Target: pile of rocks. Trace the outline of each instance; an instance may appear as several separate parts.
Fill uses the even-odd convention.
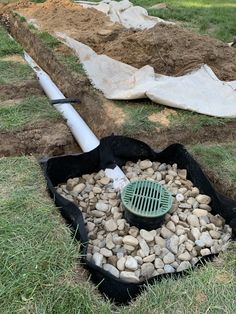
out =
[[[165,223],[158,229],[149,231],[132,226],[123,218],[124,211],[120,199],[120,192],[115,190],[110,179],[106,177],[103,169],[97,173],[83,175],[82,177],[70,179],[66,183],[59,186],[56,190],[67,199],[76,203],[82,211],[88,229],[89,242],[87,258],[117,277],[130,282],[138,282],[163,273],[178,272],[189,268],[197,262],[200,257],[225,250],[228,245],[232,230],[219,215],[211,215],[210,197],[200,193],[198,188],[193,186],[192,182],[187,179],[187,171],[183,169],[178,169],[176,164],[170,165],[144,160],[136,163],[127,162],[123,169],[127,177],[132,181],[140,179],[154,180],[162,184],[173,194],[173,206],[165,218]]]

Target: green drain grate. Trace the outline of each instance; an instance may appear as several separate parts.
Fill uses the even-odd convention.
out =
[[[153,218],[162,216],[166,214],[170,209],[172,205],[172,197],[171,193],[166,190],[162,185],[152,181],[146,180],[140,180],[129,183],[122,191],[121,196],[122,202],[126,209],[138,216],[149,218]]]

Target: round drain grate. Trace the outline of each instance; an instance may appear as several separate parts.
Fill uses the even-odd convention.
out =
[[[155,182],[147,180],[139,180],[130,183],[122,189],[121,198],[122,202],[125,209],[125,216],[128,221],[133,225],[144,228],[149,229],[156,227],[159,227],[160,223],[163,222],[164,216],[170,209],[172,205],[172,197],[171,193],[166,190],[163,186]]]

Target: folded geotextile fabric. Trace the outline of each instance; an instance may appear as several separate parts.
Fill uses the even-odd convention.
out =
[[[152,16],[149,16],[147,10],[142,7],[138,6],[134,6],[130,1],[124,0],[119,2],[110,0],[106,0],[98,2],[78,1],[74,1],[86,8],[93,8],[104,13],[104,14],[108,15],[112,22],[116,22],[121,24],[127,28],[144,29],[151,28],[158,23],[170,23],[160,18]]]
[[[200,68],[182,76],[174,77],[156,74],[151,66],[145,66],[140,69],[115,60],[105,55],[99,55],[89,47],[62,33],[57,33],[58,37],[62,39],[68,46],[74,50],[93,85],[98,89],[102,91],[106,98],[111,99],[129,100],[148,97],[154,102],[168,106],[192,111],[207,115],[219,117],[236,117],[236,81],[227,82],[219,80],[209,66],[205,64]]]

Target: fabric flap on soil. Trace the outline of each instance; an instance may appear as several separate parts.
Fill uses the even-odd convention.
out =
[[[98,289],[109,298],[118,303],[127,303],[140,293],[147,283],[152,284],[156,281],[160,281],[162,278],[166,278],[171,274],[165,274],[159,275],[150,279],[146,282],[136,283],[129,283],[117,278],[92,262],[87,261],[85,257],[87,253],[88,241],[88,236],[81,210],[73,203],[67,200],[56,192],[56,186],[70,178],[77,177],[107,168],[113,162],[121,167],[128,161],[134,161],[148,159],[152,161],[157,161],[171,165],[175,163],[180,167],[187,170],[188,178],[195,186],[199,188],[200,192],[211,197],[211,203],[212,213],[221,215],[232,228],[234,237],[236,232],[236,201],[230,199],[215,191],[215,190],[203,172],[198,164],[181,144],[174,144],[169,146],[158,154],[145,143],[137,140],[121,136],[111,136],[102,139],[99,146],[90,152],[81,154],[53,157],[43,161],[42,163],[50,192],[55,201],[56,205],[60,207],[61,213],[71,227],[75,234],[76,239],[81,241],[82,260],[91,273],[91,278],[94,283],[98,285]],[[201,258],[197,265],[214,255],[209,255]],[[177,276],[185,274],[185,271],[173,274]]]
[[[130,1],[126,0],[120,1],[105,0],[100,2],[74,1],[85,8],[93,8],[104,13],[104,14],[108,15],[112,22],[116,22],[121,24],[127,28],[142,29],[146,29],[151,28],[158,23],[163,23],[170,24],[172,22],[167,22],[159,17],[149,16],[147,10],[142,7],[138,6],[134,6]]]
[[[63,38],[66,44],[75,51],[84,67],[85,71],[95,87],[101,90],[107,98],[124,100],[148,97],[154,102],[173,107],[192,111],[212,116],[221,117],[236,117],[236,81],[226,82],[219,80],[209,66],[203,65],[201,68],[190,73],[179,77],[174,77],[155,74],[154,70],[151,66],[147,66],[137,69],[131,66],[113,59],[105,55],[98,55],[89,47],[61,33],[57,33],[59,37]]]

